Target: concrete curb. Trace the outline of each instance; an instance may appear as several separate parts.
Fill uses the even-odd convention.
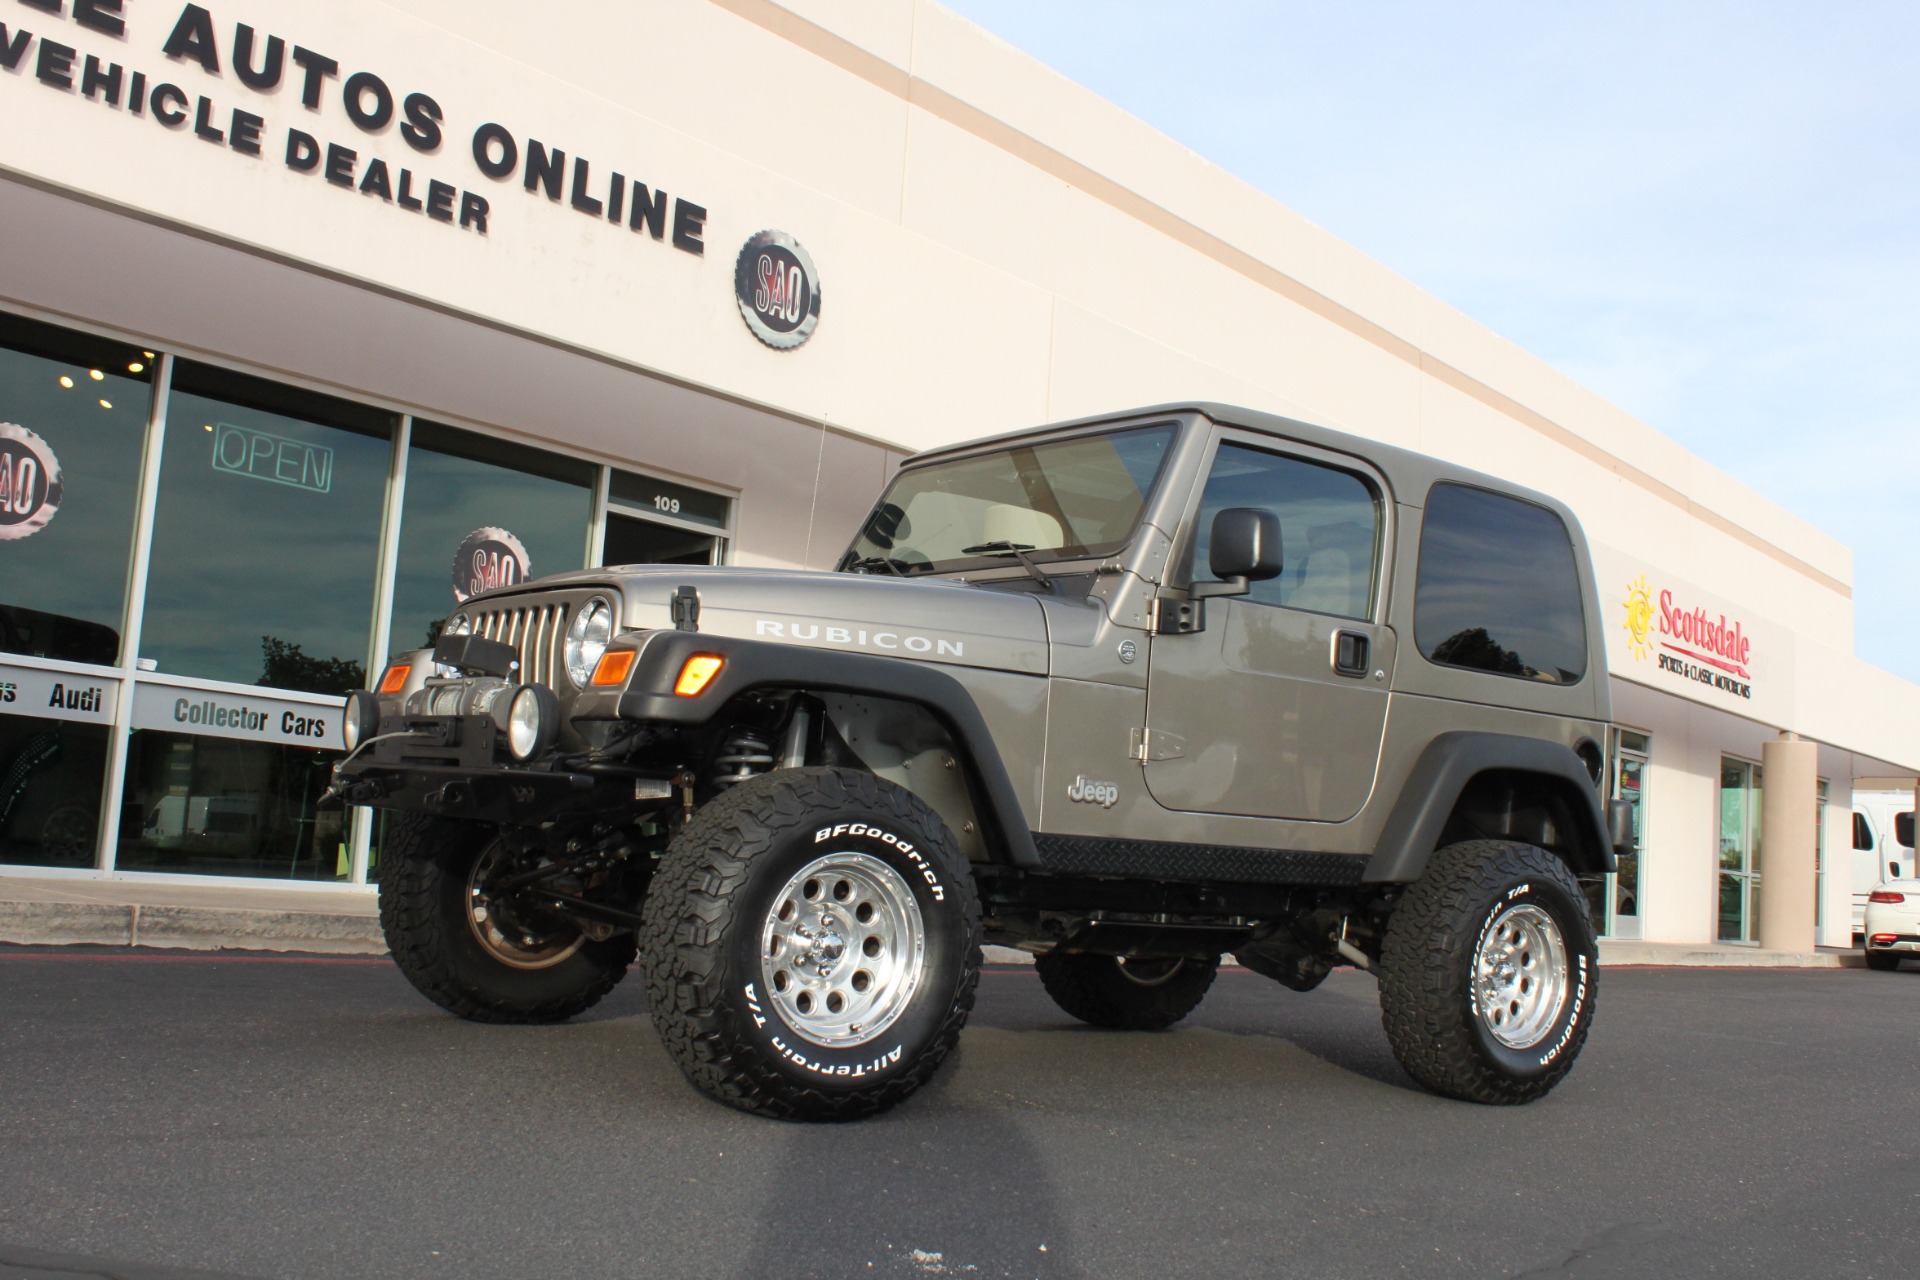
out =
[[[384,955],[388,951],[370,898],[365,911],[307,910],[262,906],[26,900],[0,898],[0,944],[135,946],[197,950],[230,949],[356,955]],[[1865,967],[1860,952],[1826,949],[1811,953],[1767,951],[1746,947],[1652,943],[1629,940],[1604,940],[1600,946],[1601,966],[1836,969]],[[987,945],[982,958],[997,965],[1032,965],[1033,957],[1024,951]]]
[[[386,946],[376,917],[339,913],[139,904],[18,902],[0,901],[0,942],[15,944],[133,946],[198,950],[236,949],[364,955],[385,955]]]

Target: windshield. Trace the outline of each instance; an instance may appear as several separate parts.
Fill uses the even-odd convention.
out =
[[[1111,555],[1127,543],[1176,435],[1176,424],[1168,423],[1010,448],[912,469],[896,478],[838,568],[871,573],[917,574],[983,566],[1014,559],[1036,562]]]

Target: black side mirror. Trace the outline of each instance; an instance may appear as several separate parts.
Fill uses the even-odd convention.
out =
[[[1272,579],[1283,570],[1282,530],[1278,516],[1273,511],[1257,508],[1226,508],[1217,513],[1212,524],[1209,551],[1209,567],[1213,575],[1223,580],[1217,583],[1196,582],[1193,589],[1194,599],[1245,594],[1253,581]]]

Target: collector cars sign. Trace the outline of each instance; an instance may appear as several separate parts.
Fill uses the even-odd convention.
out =
[[[16,424],[0,423],[0,541],[22,540],[44,528],[57,511],[62,495],[60,464],[47,442],[35,432]]]

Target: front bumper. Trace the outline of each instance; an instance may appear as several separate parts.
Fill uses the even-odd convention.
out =
[[[531,763],[513,760],[506,752],[503,735],[492,717],[485,715],[383,715],[378,735],[336,766],[329,794],[346,803],[492,822],[537,823],[557,816],[620,806],[633,796],[632,776],[611,776],[586,769],[564,767],[557,751]]]

